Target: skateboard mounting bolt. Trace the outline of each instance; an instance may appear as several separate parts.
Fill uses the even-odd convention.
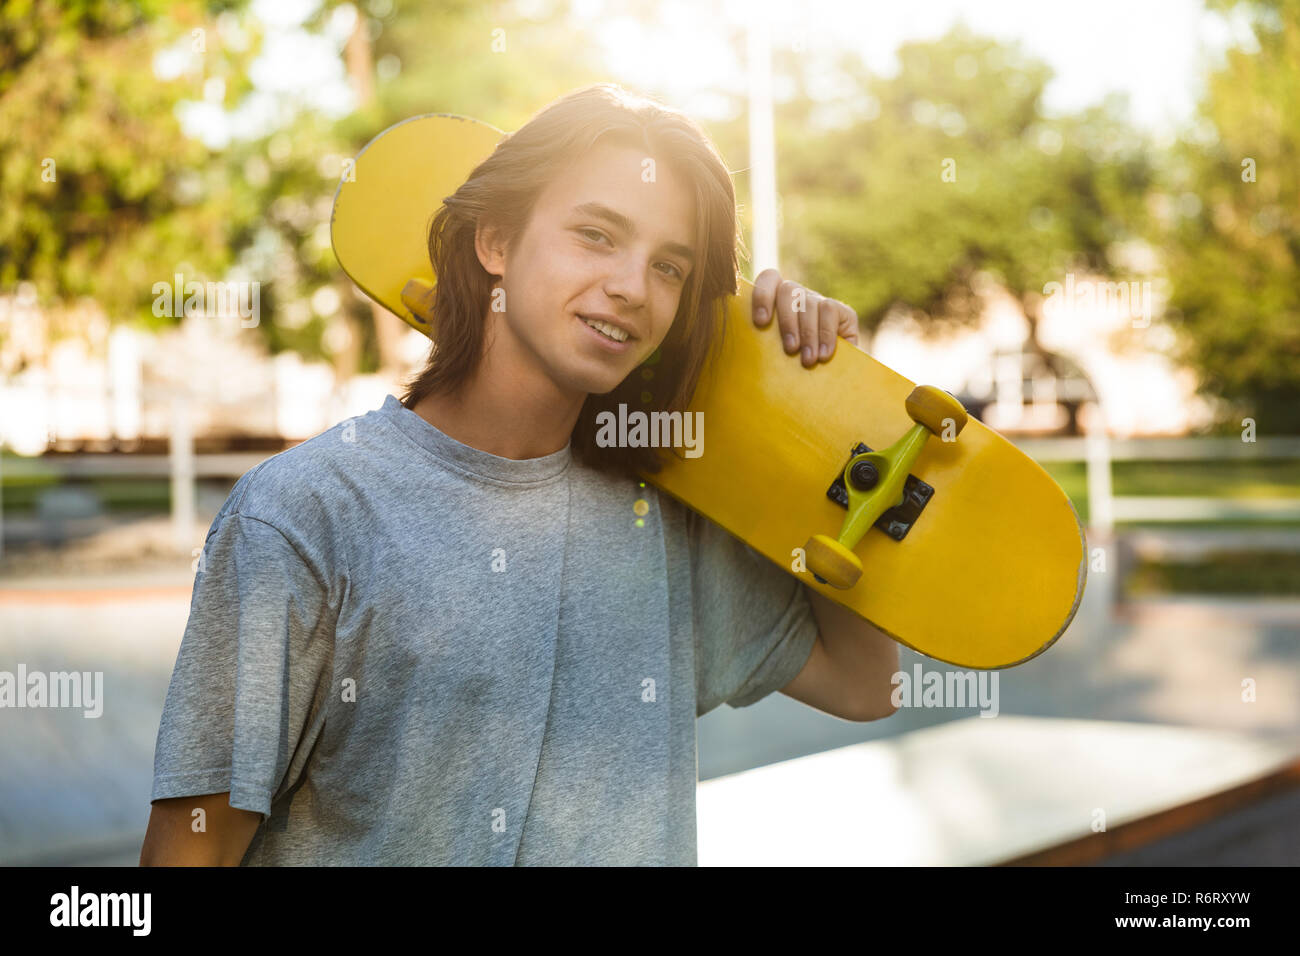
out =
[[[879,474],[875,465],[869,461],[860,461],[850,469],[849,477],[855,487],[861,490],[867,490],[875,486],[879,480]]]

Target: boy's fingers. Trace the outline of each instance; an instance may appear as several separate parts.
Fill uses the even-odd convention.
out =
[[[856,311],[848,304],[835,300],[840,312],[838,335],[855,345],[858,344],[860,325],[860,320]]]
[[[784,349],[787,354],[796,354],[800,346],[800,333],[799,317],[794,310],[793,296],[798,285],[790,280],[784,280],[777,286],[774,309]]]
[[[842,311],[838,302],[828,298],[822,298],[820,305],[818,328],[819,340],[819,351],[817,356],[818,360],[827,360],[834,354],[837,336],[841,327]]]
[[[766,269],[757,276],[754,282],[754,288],[752,308],[753,319],[756,325],[764,327],[770,322],[776,310],[776,292],[781,283],[780,273],[775,269]]]
[[[798,346],[801,350],[801,360],[805,366],[811,367],[817,361],[819,344],[819,330],[822,296],[806,288],[800,287],[801,293],[793,296],[793,306],[799,310],[796,312],[799,338]]]

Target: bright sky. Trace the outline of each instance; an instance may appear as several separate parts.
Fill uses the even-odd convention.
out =
[[[720,118],[726,101],[716,91],[743,92],[745,66],[728,56],[717,39],[724,29],[740,29],[766,8],[772,43],[798,47],[815,62],[819,53],[833,46],[858,52],[873,71],[890,75],[896,68],[895,51],[902,42],[937,38],[959,21],[978,33],[1020,42],[1027,52],[1047,61],[1057,74],[1045,93],[1045,106],[1052,111],[1068,111],[1099,101],[1109,92],[1127,93],[1134,121],[1151,131],[1168,134],[1188,116],[1199,94],[1202,77],[1230,42],[1247,43],[1250,35],[1242,22],[1228,23],[1203,9],[1202,0],[1092,0],[1081,6],[1030,0],[886,0],[776,2],[757,0],[663,0],[656,24],[637,23],[620,14],[619,0],[574,0],[575,9],[602,42],[598,51],[615,81],[661,90],[669,101],[705,120]],[[318,0],[254,0],[253,12],[271,27],[266,51],[251,71],[259,93],[233,122],[241,132],[273,124],[283,104],[296,102],[339,114],[349,109],[349,94],[338,51],[351,23],[346,15],[337,16],[326,39],[313,38],[296,28],[317,5]],[[214,104],[199,103],[186,109],[185,125],[213,145],[224,144],[232,129]],[[550,0],[515,0],[520,13],[545,17],[553,5]],[[711,10],[718,19],[712,23],[700,21]]]
[[[1232,24],[1204,11],[1202,0],[1092,0],[1081,6],[1035,0],[889,0],[773,2],[769,0],[667,0],[659,6],[661,30],[649,30],[603,12],[618,6],[605,0],[574,0],[596,22],[608,49],[630,84],[652,83],[694,99],[681,107],[707,117],[712,101],[706,92],[712,86],[735,87],[743,78],[743,65],[721,59],[713,30],[691,29],[703,6],[719,7],[733,22],[744,23],[766,7],[772,44],[800,48],[815,62],[819,51],[842,48],[858,53],[872,71],[890,76],[898,69],[894,51],[906,41],[936,39],[960,21],[977,33],[1023,44],[1025,51],[1046,61],[1057,75],[1044,94],[1047,109],[1064,112],[1098,102],[1109,92],[1127,93],[1135,121],[1148,128],[1169,129],[1188,116],[1198,97],[1202,75],[1230,42],[1248,42],[1249,32],[1241,21]]]

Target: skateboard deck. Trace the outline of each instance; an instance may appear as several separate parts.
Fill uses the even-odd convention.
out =
[[[1083,529],[1069,497],[1041,467],[995,431],[966,415],[956,399],[936,388],[916,385],[843,339],[830,359],[809,369],[782,349],[776,321],[757,329],[751,320],[752,284],[742,280],[738,294],[719,304],[728,327],[687,411],[703,413],[705,453],[692,458],[673,448],[662,471],[641,476],[731,533],[799,579],[910,648],[944,662],[975,669],[1010,667],[1040,654],[1064,632],[1079,606],[1086,580],[1087,550]],[[443,202],[492,151],[503,132],[465,117],[431,113],[396,124],[370,140],[338,187],[331,224],[333,247],[343,269],[361,290],[427,336],[432,330],[422,317],[434,279],[426,245],[426,227]]]

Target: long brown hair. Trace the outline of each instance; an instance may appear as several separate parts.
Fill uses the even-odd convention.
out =
[[[574,458],[603,471],[626,474],[660,469],[660,448],[602,447],[596,443],[597,416],[602,410],[617,414],[619,403],[645,411],[684,411],[723,331],[722,295],[735,295],[738,287],[737,247],[742,245],[730,172],[702,129],[693,120],[655,100],[607,83],[581,88],[552,102],[518,130],[505,136],[455,193],[445,198],[428,231],[428,250],[436,281],[429,317],[434,342],[425,368],[406,384],[402,404],[411,409],[428,394],[453,394],[471,377],[482,356],[486,317],[495,278],[482,267],[475,250],[475,233],[480,220],[499,228],[509,250],[514,248],[526,229],[536,200],[551,179],[605,135],[630,142],[669,159],[693,191],[697,213],[695,247],[700,258],[685,283],[673,324],[657,351],[608,394],[588,394],[571,437]]]

